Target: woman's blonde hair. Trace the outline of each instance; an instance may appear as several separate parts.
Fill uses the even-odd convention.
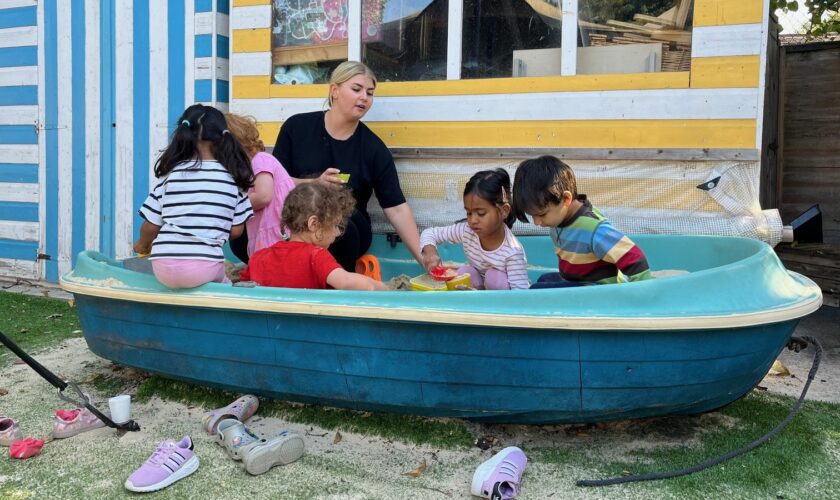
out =
[[[329,83],[331,84],[340,85],[358,75],[363,75],[369,77],[373,82],[375,88],[378,81],[373,71],[364,64],[358,61],[346,61],[339,64],[333,71]],[[327,104],[330,108],[332,104],[332,94],[328,88]]]
[[[252,159],[256,154],[265,150],[264,144],[259,135],[259,131],[256,125],[256,120],[250,116],[245,116],[229,113],[225,113],[225,117],[229,131],[244,148],[248,154]]]
[[[282,213],[282,223],[293,233],[304,233],[308,231],[308,220],[311,216],[315,216],[323,227],[343,225],[354,211],[356,205],[356,201],[350,189],[345,187],[328,187],[315,182],[309,182],[298,185],[289,193],[284,202]]]

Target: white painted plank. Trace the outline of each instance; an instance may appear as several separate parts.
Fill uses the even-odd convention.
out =
[[[568,76],[576,74],[577,52],[577,40],[578,28],[577,24],[578,14],[578,0],[562,0],[562,8],[561,13],[562,19],[572,22],[563,22],[561,28],[561,75]]]
[[[39,149],[38,145],[0,144],[0,163],[31,164],[35,164],[39,163]]]
[[[73,192],[72,186],[73,178],[73,106],[72,98],[73,94],[72,71],[74,63],[73,59],[71,26],[73,9],[68,9],[57,17],[57,54],[58,66],[55,71],[58,81],[58,132],[58,219],[57,223],[58,239],[58,272],[60,276],[70,271],[72,266]]]
[[[31,222],[9,221],[0,220],[0,239],[6,239],[19,240],[31,242],[37,242],[39,238],[39,224],[36,222]]]
[[[39,203],[39,187],[37,184],[29,183],[0,183],[0,201],[12,202]]]
[[[101,99],[100,82],[101,71],[100,64],[100,25],[101,13],[99,0],[85,0],[86,27],[85,32],[85,55],[86,59],[85,72],[85,119],[86,123],[85,134],[85,249],[100,249],[100,201],[101,197],[100,170],[101,155],[100,132],[101,123],[100,108]]]
[[[448,8],[447,47],[447,80],[461,80],[462,51],[462,36],[463,14],[463,0],[449,0]]]
[[[26,105],[24,106],[4,106],[0,107],[0,125],[33,124],[38,121],[38,105]]]
[[[38,28],[35,26],[29,26],[27,27],[20,27],[0,29],[0,48],[31,46],[37,45],[37,39]],[[2,15],[2,11],[0,11],[0,15]]]
[[[185,108],[194,103],[194,66],[191,62],[194,58],[194,29],[195,25],[194,18],[194,0],[184,0],[185,9],[184,32],[184,49],[185,65],[184,84]]]
[[[361,6],[362,0],[348,0],[348,19],[347,23],[348,43],[348,60],[355,61],[361,61]]]
[[[464,96],[379,97],[366,117],[365,121],[446,121],[573,120],[685,119],[756,119],[756,89],[678,89],[676,90],[574,92]],[[322,98],[284,100],[274,99],[243,99],[236,102],[236,111],[252,115],[259,121],[281,121],[296,113],[321,109]]]
[[[149,173],[149,191],[155,184],[154,165],[161,152],[165,149],[168,143],[168,84],[169,79],[168,68],[168,46],[165,37],[154,37],[158,27],[150,25],[150,66],[152,74],[150,81],[150,113],[149,157],[150,163],[148,167]],[[152,16],[157,12],[159,16],[155,24],[168,25],[167,0],[151,0],[149,9]]]
[[[133,189],[133,92],[133,15],[134,3],[130,0],[118,0],[116,7],[116,42],[115,67],[116,83],[116,149],[115,182],[116,190],[114,199],[115,203],[115,236],[114,245],[116,257],[120,259],[130,256],[133,236],[133,216],[134,210],[132,197]]]
[[[40,279],[40,264],[33,260],[24,260],[0,258],[0,275],[5,276],[12,276],[27,279]]]
[[[214,74],[213,69],[213,58],[207,57],[202,58],[195,58],[195,67],[194,78],[197,80],[208,79],[212,79]],[[215,75],[217,79],[228,80],[229,70],[229,61],[225,58],[215,58]]]
[[[759,55],[762,44],[762,24],[743,24],[741,25],[709,26],[696,27],[692,33],[691,57],[739,56],[737,55]]]
[[[0,86],[12,86],[33,85],[37,85],[38,81],[38,77],[37,66],[22,66],[18,67],[10,67],[0,68]]]
[[[2,7],[0,7],[0,13],[2,13],[2,9],[6,9],[19,7],[36,6],[38,2],[35,0],[3,0]]]
[[[212,34],[213,30],[213,23],[215,16],[215,12],[201,12],[195,14],[195,20],[194,24],[195,28],[195,35]]]
[[[231,9],[230,24],[230,29],[244,29],[267,28],[271,27],[272,13],[272,5],[260,5],[256,6],[235,7]]]
[[[218,12],[216,14],[216,33],[223,36],[230,37],[230,17],[226,14]]]
[[[249,75],[264,76],[272,74],[272,59],[270,51],[262,53],[231,53],[230,66],[230,76],[245,76]]]
[[[46,163],[46,142],[43,127],[45,120],[45,106],[38,106],[38,122],[40,130],[38,145],[34,147],[35,155],[38,164],[39,202],[39,229],[38,248],[43,252],[46,248]],[[45,54],[44,40],[46,39],[45,32],[45,8],[37,8],[38,43],[38,103],[45,103]],[[44,260],[37,260],[35,264],[37,269],[38,278],[46,278],[46,265]]]

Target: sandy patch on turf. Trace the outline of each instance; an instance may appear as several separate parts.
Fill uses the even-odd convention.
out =
[[[253,497],[258,498],[471,498],[468,491],[475,467],[505,446],[521,446],[531,458],[519,498],[645,498],[651,491],[633,485],[615,489],[581,489],[574,486],[575,479],[604,477],[598,467],[569,460],[539,459],[557,452],[572,450],[596,463],[639,460],[632,454],[661,447],[672,448],[698,445],[704,429],[737,425],[733,419],[716,414],[692,418],[651,419],[584,426],[469,425],[475,436],[493,436],[493,445],[488,451],[477,448],[450,450],[414,445],[377,437],[341,431],[342,438],[336,443],[336,431],[257,415],[247,423],[256,433],[273,434],[284,428],[304,434],[306,453],[300,461],[252,478],[200,428],[201,415],[206,409],[153,398],[147,403],[132,402],[132,416],[143,428],[138,432],[121,433],[105,427],[46,444],[40,456],[22,462],[0,457],[0,490],[17,497],[72,498],[110,498],[127,494],[122,483],[153,451],[158,441],[191,435],[202,464],[196,473],[156,495],[165,498]],[[55,409],[71,407],[58,398],[55,390],[26,365],[12,365],[0,370],[0,386],[10,391],[0,398],[0,412],[18,420],[26,436],[49,436]],[[36,359],[66,380],[85,381],[99,373],[111,374],[111,363],[90,353],[83,339],[73,339],[50,351],[38,354]],[[81,382],[99,409],[106,410],[108,396]],[[418,478],[405,475],[425,462],[427,467]]]

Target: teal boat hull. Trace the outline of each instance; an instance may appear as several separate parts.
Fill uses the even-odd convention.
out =
[[[642,282],[554,290],[449,292],[366,292],[299,290],[259,287],[250,289],[211,284],[188,291],[169,291],[149,276],[123,269],[120,263],[91,252],[80,254],[74,271],[62,278],[62,287],[74,293],[86,340],[93,353],[115,362],[186,381],[278,399],[373,411],[466,418],[480,421],[533,424],[583,422],[707,412],[726,405],[743,396],[761,380],[793,332],[799,319],[821,305],[820,289],[808,279],[785,270],[767,244],[740,238],[664,236],[637,236],[653,268],[689,271],[681,275]],[[373,245],[386,278],[399,273],[414,275],[421,273],[402,247],[391,248],[383,239]],[[523,237],[534,277],[554,267],[549,240],[544,237]],[[457,248],[444,248],[444,258],[462,259]]]

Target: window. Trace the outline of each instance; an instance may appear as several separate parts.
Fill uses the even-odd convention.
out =
[[[566,0],[567,13],[561,10],[562,0],[273,0],[272,47],[274,83],[287,84],[325,83],[338,63],[348,59],[362,60],[375,72],[380,81],[410,81],[537,76],[573,74],[635,73],[690,70],[692,0]],[[563,27],[564,14],[572,25]],[[347,24],[356,18],[356,30]],[[351,8],[361,15],[348,16]],[[455,26],[449,26],[450,15]]]
[[[303,84],[327,82],[333,69],[341,62],[348,59],[348,0],[273,0],[272,51],[273,82],[283,84]]]
[[[561,43],[561,13],[559,0],[463,0],[462,62],[461,77],[465,79],[519,76],[548,74],[543,60],[530,67],[520,54],[527,53],[553,54],[557,61],[559,74],[559,54]]]
[[[446,61],[448,0],[362,0],[362,59],[376,74],[379,81],[417,81],[446,79]]]

